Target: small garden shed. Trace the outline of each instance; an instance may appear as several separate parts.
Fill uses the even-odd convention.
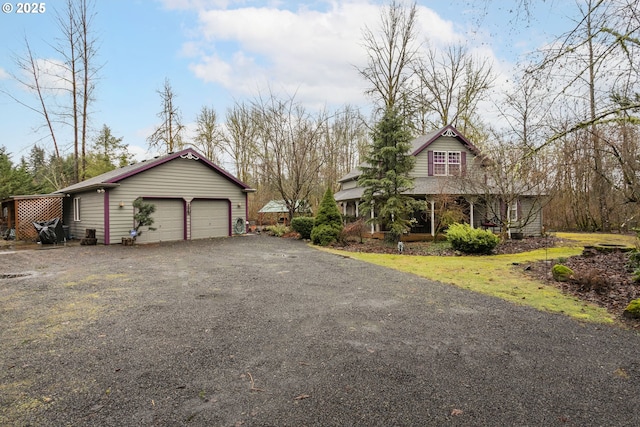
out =
[[[288,225],[289,217],[289,210],[285,200],[271,200],[258,211],[259,217],[259,225],[268,224],[272,224],[276,223],[281,224]],[[295,206],[297,212],[301,214],[310,214],[313,212],[306,201],[297,200]]]
[[[155,205],[153,230],[143,228],[136,242],[143,243],[221,237],[244,233],[247,214],[247,193],[255,191],[190,147],[181,151],[126,166],[62,189],[55,193],[64,195],[64,223],[69,225],[71,236],[82,238],[86,229],[95,229],[98,243],[110,244],[122,242],[122,238],[130,236],[130,230],[135,227],[133,202],[138,198]]]

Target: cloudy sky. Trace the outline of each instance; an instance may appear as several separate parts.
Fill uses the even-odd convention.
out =
[[[268,92],[294,97],[312,111],[325,107],[333,109],[349,104],[368,110],[371,102],[363,94],[365,84],[355,71],[365,63],[366,53],[362,47],[362,31],[365,26],[376,30],[380,17],[380,7],[387,1],[371,0],[118,0],[98,1],[94,8],[93,32],[98,39],[97,63],[101,65],[91,117],[93,129],[98,130],[105,124],[141,159],[148,157],[146,138],[158,124],[157,113],[162,109],[158,92],[167,78],[171,83],[185,123],[193,122],[202,105],[213,107],[221,119],[235,101],[249,100]],[[492,61],[502,84],[507,81],[518,58],[572,27],[570,15],[575,7],[574,0],[533,0],[529,16],[525,17],[520,0],[419,0],[419,40],[438,47],[461,42]],[[29,105],[37,106],[37,99],[11,78],[20,75],[14,57],[25,55],[25,37],[38,58],[59,60],[54,48],[60,35],[56,19],[56,9],[63,8],[64,0],[45,1],[43,13],[17,14],[18,2],[9,2],[12,11],[0,14],[0,91],[0,146],[5,146],[15,162],[27,155],[34,142],[46,146],[48,139],[40,115],[10,99],[16,98]],[[70,145],[67,137],[60,145],[69,152]]]

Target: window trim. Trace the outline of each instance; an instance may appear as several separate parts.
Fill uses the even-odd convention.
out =
[[[433,176],[451,176],[455,175],[450,172],[450,165],[457,165],[458,169],[457,175],[462,172],[462,151],[452,150],[451,151],[445,150],[433,150]],[[450,163],[450,154],[457,154],[458,163]],[[436,161],[438,154],[444,154],[443,159],[445,161]],[[440,165],[440,167],[444,164],[444,173],[438,173],[437,170]]]
[[[80,197],[77,197],[73,198],[73,221],[76,222],[80,222],[81,220],[81,199]]]
[[[515,223],[519,221],[518,212],[518,201],[516,198],[509,206],[508,213],[508,217],[509,221],[511,224]]]

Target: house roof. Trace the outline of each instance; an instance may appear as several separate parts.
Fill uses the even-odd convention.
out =
[[[459,142],[476,155],[480,154],[479,150],[454,127],[451,125],[447,125],[447,126],[433,131],[425,135],[420,136],[414,139],[411,143],[410,153],[412,156],[416,156],[439,138],[443,136],[456,138]],[[360,167],[356,167],[337,181],[340,182],[344,182],[356,179],[360,176],[361,172]],[[362,163],[361,166],[363,166],[367,163]]]
[[[34,199],[53,198],[60,198],[64,197],[64,194],[36,194],[32,195],[14,195],[10,196],[7,198],[0,201],[0,202],[4,202],[16,200],[30,200]]]
[[[271,200],[260,209],[258,213],[286,213],[289,211],[284,200]],[[297,200],[296,204],[296,208],[305,207],[306,203]],[[309,212],[310,208],[306,206],[306,211]]]
[[[416,156],[425,149],[432,143],[442,136],[455,138],[475,155],[479,155],[480,153],[478,149],[452,125],[447,125],[447,126],[416,138],[412,142],[411,155]]]
[[[454,181],[446,179],[438,179],[422,177],[414,178],[414,188],[411,190],[403,193],[409,195],[427,195],[450,194],[466,195],[470,192],[462,188]],[[362,198],[365,188],[363,187],[357,187],[340,191],[334,194],[335,201],[342,201],[358,199]]]
[[[402,194],[415,196],[436,195],[443,194],[464,196],[479,195],[475,188],[464,188],[458,181],[446,179],[445,177],[418,177],[414,179],[414,188]],[[334,198],[337,202],[362,199],[365,187],[356,187],[334,193]],[[527,196],[538,197],[546,194],[538,188],[530,188],[517,192],[522,196]],[[485,186],[485,190],[495,188],[494,194],[499,194],[498,187]]]
[[[240,187],[247,192],[255,191],[246,184],[239,180],[228,172],[216,165],[192,148],[187,148],[180,151],[156,157],[150,160],[146,160],[119,168],[56,191],[53,193],[73,193],[100,188],[118,187],[120,181],[166,163],[177,158],[185,158],[199,161],[201,162],[228,180]]]

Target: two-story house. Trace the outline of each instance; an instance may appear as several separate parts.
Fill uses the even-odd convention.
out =
[[[491,229],[496,232],[502,231],[514,236],[536,236],[542,234],[542,202],[544,195],[530,188],[507,194],[504,186],[490,184],[493,178],[483,173],[483,166],[492,159],[481,155],[479,150],[453,126],[450,125],[412,140],[411,154],[416,159],[414,168],[410,175],[414,178],[414,188],[407,193],[416,198],[426,201],[426,211],[416,212],[411,233],[428,233],[434,236],[438,229],[439,218],[438,203],[444,198],[458,205],[458,209],[464,216],[463,221],[477,228]],[[357,184],[361,172],[359,168],[352,171],[339,180],[340,189],[334,196],[341,207],[343,215],[350,217],[361,217],[360,205],[364,189]],[[375,204],[371,216],[375,216]],[[380,229],[372,227],[372,233]]]

